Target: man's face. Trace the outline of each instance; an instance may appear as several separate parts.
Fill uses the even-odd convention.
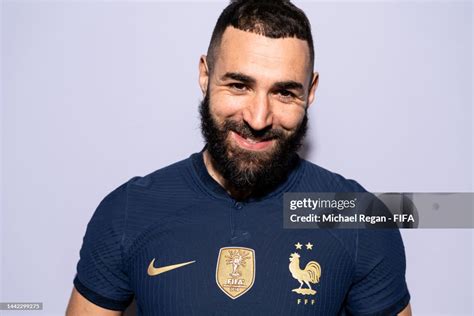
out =
[[[275,185],[283,179],[291,165],[291,161],[303,138],[306,130],[306,109],[313,100],[318,76],[311,76],[308,42],[294,38],[274,39],[229,27],[225,30],[210,74],[204,58],[201,58],[200,71],[200,84],[205,96],[201,106],[202,130],[208,146],[207,149],[218,171],[238,190],[265,190],[262,187]]]

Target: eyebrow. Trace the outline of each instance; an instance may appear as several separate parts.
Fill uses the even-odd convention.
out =
[[[304,90],[304,87],[302,83],[294,81],[285,81],[283,82],[278,82],[273,85],[275,89],[280,90]]]
[[[226,72],[221,78],[221,80],[233,80],[237,81],[251,85],[253,85],[256,83],[256,79],[242,73],[236,72]],[[304,90],[304,86],[302,83],[295,81],[290,80],[288,81],[277,82],[273,84],[273,89],[276,90],[299,90],[303,91]]]
[[[223,80],[230,80],[228,79],[239,81],[243,83],[250,84],[255,84],[256,80],[253,78],[247,75],[241,73],[235,72],[227,72],[220,78]]]

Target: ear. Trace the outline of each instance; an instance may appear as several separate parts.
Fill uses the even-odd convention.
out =
[[[314,100],[315,96],[315,92],[317,88],[319,81],[319,73],[314,71],[311,84],[308,97],[308,107],[311,105]]]
[[[209,79],[209,69],[207,64],[206,55],[202,55],[200,58],[199,65],[199,83],[203,96],[205,96],[207,91]]]

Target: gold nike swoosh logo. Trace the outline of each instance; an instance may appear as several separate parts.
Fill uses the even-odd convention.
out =
[[[150,263],[148,267],[147,272],[149,276],[155,276],[165,272],[191,264],[195,262],[196,261],[190,261],[188,262],[171,265],[166,266],[157,268],[154,267],[155,257]]]

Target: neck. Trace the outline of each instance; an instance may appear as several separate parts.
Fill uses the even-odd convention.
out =
[[[214,162],[207,149],[203,153],[203,157],[204,163],[209,174],[219,185],[225,189],[230,196],[237,200],[242,200],[250,196],[251,192],[250,190],[246,191],[238,190],[234,187],[233,187],[231,183],[224,178],[222,174],[218,172],[214,166]]]

